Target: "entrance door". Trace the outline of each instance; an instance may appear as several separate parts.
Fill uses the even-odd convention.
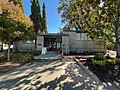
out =
[[[47,47],[47,50],[50,51],[57,51],[61,46],[62,42],[61,38],[45,38],[47,39],[43,39],[45,40],[44,43],[45,47]]]

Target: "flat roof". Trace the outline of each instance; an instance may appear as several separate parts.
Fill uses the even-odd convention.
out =
[[[58,33],[44,33],[42,34],[37,35],[39,36],[70,36],[68,34]]]

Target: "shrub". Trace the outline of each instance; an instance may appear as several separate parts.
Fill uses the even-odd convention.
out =
[[[120,65],[120,58],[116,58],[115,60],[117,64],[118,62]]]
[[[119,64],[120,66],[120,58],[115,58],[117,59],[104,60],[99,60],[101,61],[95,60],[94,60],[91,62],[95,65],[104,66],[107,64],[108,64],[112,65],[110,64],[114,65]]]
[[[104,60],[104,53],[95,53],[94,55],[94,59],[97,60]]]
[[[105,66],[106,62],[106,60],[101,61],[95,60],[91,63],[93,63],[93,65]]]
[[[35,51],[30,51],[27,53],[32,54],[35,56],[40,55],[41,54],[41,50],[37,50]]]
[[[33,60],[33,54],[25,53],[15,53],[17,54],[13,54],[11,55],[11,59],[14,63],[18,63],[22,64],[27,63]]]
[[[2,53],[1,51],[0,56],[0,62],[6,61],[7,59],[7,54],[6,53]]]

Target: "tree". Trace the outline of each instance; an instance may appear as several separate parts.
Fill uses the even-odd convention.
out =
[[[58,0],[60,1],[60,5],[58,9],[59,13],[62,13],[63,22],[67,24],[65,25],[71,26],[72,24],[72,28],[76,28],[78,30],[82,30],[88,32],[91,37],[96,38],[106,38],[106,40],[110,42],[116,46],[117,56],[120,57],[120,24],[120,1],[118,0],[85,0],[73,0],[75,1],[69,0],[69,2],[66,0]]]
[[[47,33],[48,31],[47,32],[47,28],[46,15],[46,8],[45,3],[43,3],[43,7],[42,14],[42,26],[43,32]]]
[[[37,47],[37,37],[38,33],[44,32],[42,30],[41,20],[42,22],[41,18],[41,14],[39,1],[37,0],[31,0],[32,5],[31,6],[31,13],[30,17],[33,22],[33,27],[36,35],[35,42],[35,50]]]
[[[0,15],[0,41],[1,41],[6,44],[8,45],[8,61],[10,61],[10,47],[12,43],[14,40],[29,39],[32,34],[31,35],[32,30],[31,25],[32,27],[32,23],[31,20],[27,17],[25,16],[23,10],[18,6],[20,5],[16,5],[16,7],[12,2],[8,3],[7,1],[0,1],[0,7],[2,10],[1,9],[2,13]]]
[[[8,0],[9,2],[13,2],[15,6],[16,5],[19,5],[22,9],[23,11],[23,0]]]

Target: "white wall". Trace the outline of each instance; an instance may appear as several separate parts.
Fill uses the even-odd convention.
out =
[[[43,46],[44,48],[44,36],[37,36],[37,50],[41,50],[42,48]]]
[[[13,44],[13,50],[20,51],[26,51],[31,50],[35,50],[35,43],[28,43],[25,41],[15,41]]]
[[[70,48],[69,44],[70,46],[69,41],[69,36],[62,36],[62,52],[68,54],[69,54],[70,50],[69,52]]]
[[[74,31],[65,31],[62,33],[70,35],[69,36],[69,42],[70,46],[69,44],[70,50],[71,52],[75,52],[86,51],[104,51],[104,50],[103,46],[99,45],[96,44],[93,40],[89,38],[85,40],[80,39],[76,39],[76,32]],[[86,33],[86,35],[87,35],[87,34]],[[89,37],[89,36],[88,35],[88,37]]]

